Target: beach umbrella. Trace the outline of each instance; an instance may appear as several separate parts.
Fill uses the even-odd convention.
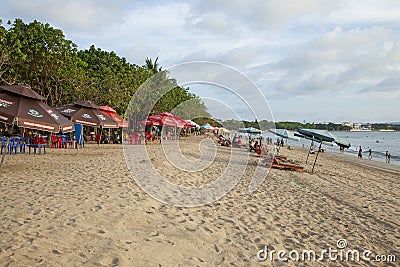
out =
[[[156,123],[161,126],[170,126],[179,128],[183,128],[188,126],[190,124],[184,120],[180,117],[172,114],[168,112],[164,112],[156,115],[154,115],[148,116],[147,119],[148,121],[152,121]]]
[[[200,129],[210,130],[214,130],[215,128],[208,123],[205,124],[201,126],[200,125]]]
[[[6,85],[0,86],[0,88],[4,91],[17,95],[25,97],[32,99],[36,99],[42,101],[43,101],[46,99],[35,91],[34,90],[33,91],[29,85],[20,84],[16,85]]]
[[[74,124],[64,117],[58,112],[43,102],[44,98],[28,86],[24,85],[11,85],[9,86],[0,86],[2,90],[0,94],[0,121],[9,124],[15,124],[19,127],[33,129],[55,133],[63,132],[64,133],[70,132],[74,130]]]
[[[200,128],[200,125],[199,125],[191,120],[185,120],[186,122],[190,124],[191,127],[196,128]]]
[[[310,147],[310,151],[314,141],[319,142],[320,144],[319,148],[316,155],[312,170],[312,174],[313,173],[318,156],[320,151],[321,151],[321,147],[323,142],[327,142],[330,143],[334,141],[334,138],[332,134],[325,130],[305,129],[297,129],[298,132],[302,135],[308,139],[312,140]],[[306,162],[307,164],[308,158],[310,153],[308,153]]]
[[[351,146],[350,142],[346,141],[342,139],[338,138],[335,136],[334,138],[334,142],[339,146],[345,148],[349,148]]]
[[[294,133],[289,131],[285,129],[269,129],[268,131],[276,135],[286,139],[289,140],[300,141],[300,138],[296,136],[295,135]]]
[[[100,106],[99,109],[102,112],[110,116],[113,120],[117,122],[119,128],[128,128],[128,122],[122,118],[122,117],[118,115],[114,109],[107,105],[105,106]]]
[[[219,128],[218,131],[224,133],[230,133],[230,131],[225,128]]]
[[[118,128],[118,123],[112,118],[108,115],[104,113],[99,110],[99,106],[95,105],[92,101],[77,101],[73,103],[75,104],[59,107],[55,107],[60,113],[68,118],[72,121],[78,123],[88,126],[98,127],[105,128]]]
[[[248,127],[250,128],[240,128],[239,127],[238,132],[242,133],[255,134],[261,134],[262,132],[262,131],[258,129],[253,127]]]
[[[140,120],[139,125],[146,126],[160,126],[160,123],[158,121],[146,119],[147,120],[141,121]]]

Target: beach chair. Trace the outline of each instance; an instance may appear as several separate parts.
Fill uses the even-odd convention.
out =
[[[16,138],[9,138],[8,141],[8,153],[11,155],[14,151],[14,154],[17,154],[18,152],[18,142]]]
[[[51,148],[58,148],[59,146],[59,137],[55,135],[54,134],[51,138]]]
[[[265,164],[270,167],[283,170],[301,171],[305,168],[296,162],[292,160],[283,159],[275,156],[276,157],[271,158],[267,158],[262,162]]]
[[[65,135],[63,135],[59,137],[61,141],[60,144],[60,148],[68,148],[68,147],[72,146],[70,139],[70,137]]]
[[[36,151],[38,151],[38,154],[41,154],[42,147],[43,149],[43,153],[46,154],[46,151],[47,139],[42,137],[42,138],[35,137],[34,139],[33,137],[33,143],[29,144],[27,144],[28,148],[28,153],[31,154],[31,148],[33,148],[34,155],[35,153],[36,155]]]
[[[7,147],[7,140],[9,139],[5,138],[0,138],[1,146],[0,154],[3,154],[4,151],[4,154]]]
[[[19,149],[19,153],[25,153],[25,149],[26,145],[25,139],[26,140],[28,139],[21,137],[15,137],[16,146],[17,152]]]

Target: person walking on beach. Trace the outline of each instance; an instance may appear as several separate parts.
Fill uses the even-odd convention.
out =
[[[360,145],[358,153],[358,158],[362,158],[362,149]]]
[[[388,154],[388,158],[387,163],[390,163],[391,154],[389,152]]]
[[[371,147],[368,152],[368,159],[371,160],[372,158],[372,152]]]

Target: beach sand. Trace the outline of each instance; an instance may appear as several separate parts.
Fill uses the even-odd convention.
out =
[[[253,192],[248,189],[258,159],[252,152],[243,176],[234,188],[219,199],[209,204],[190,208],[173,206],[159,201],[150,196],[139,187],[128,170],[121,145],[101,145],[89,144],[83,149],[49,149],[46,155],[32,155],[24,154],[7,156],[0,172],[1,203],[0,208],[0,266],[212,266],[216,265],[231,266],[398,266],[400,246],[400,172],[396,166],[386,172],[384,163],[370,168],[368,160],[359,162],[357,158],[324,153],[319,155],[314,175],[310,173],[314,156],[305,165],[306,149],[281,149],[281,154],[301,162],[306,169],[302,172],[296,172],[271,169],[262,185]],[[336,248],[338,239],[346,239],[348,249],[369,250],[376,254],[397,254],[397,263],[331,261],[326,257],[324,261],[282,262],[278,260],[258,262],[257,253],[267,245],[269,250],[314,250],[318,253],[325,249]],[[188,173],[166,162],[159,143],[146,145],[151,165],[170,181],[185,186],[202,186],[216,179],[228,165],[231,149],[226,147],[214,146],[218,152],[210,165],[204,171]],[[179,145],[186,157],[193,160],[200,157],[199,143],[201,137],[190,137]],[[246,149],[234,149],[233,153],[246,155]],[[137,170],[132,170],[134,175],[141,176],[141,167],[138,163]]]

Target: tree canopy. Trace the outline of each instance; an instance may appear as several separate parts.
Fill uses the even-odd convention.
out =
[[[168,72],[162,70],[158,63],[158,57],[154,61],[148,57],[142,67],[128,62],[126,58],[120,57],[114,52],[105,51],[92,45],[87,50],[79,50],[75,43],[66,39],[62,30],[54,28],[47,24],[36,21],[26,24],[21,19],[17,19],[4,25],[0,18],[0,80],[2,84],[13,84],[22,83],[30,85],[36,91],[45,97],[47,104],[51,106],[59,106],[71,103],[77,100],[91,100],[100,105],[110,105],[120,114],[124,114],[132,97],[140,86],[152,76],[157,75],[160,83],[166,83],[173,87],[157,101],[149,113],[171,112],[183,102],[190,100],[195,112],[201,112],[201,116],[209,116],[205,106],[197,96],[189,92],[189,88],[185,88],[178,86],[175,80],[170,77]],[[193,115],[182,111],[180,115],[188,118]]]

